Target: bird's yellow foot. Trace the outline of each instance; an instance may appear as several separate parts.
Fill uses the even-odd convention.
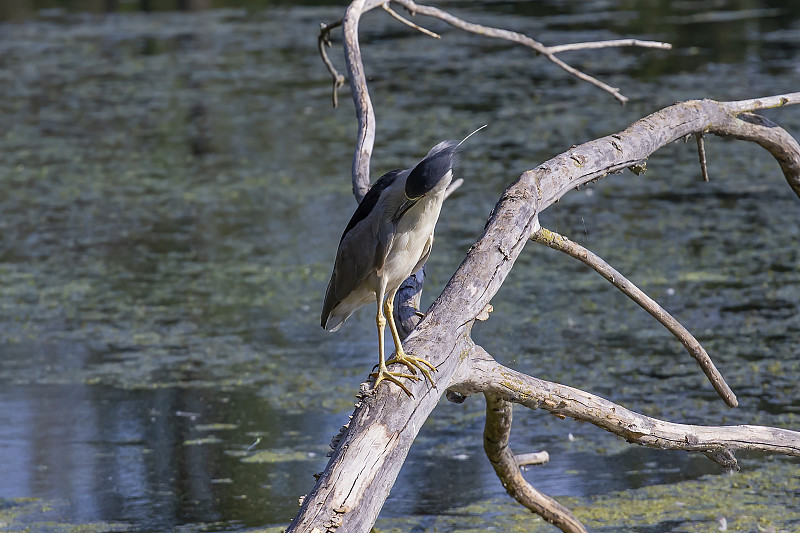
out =
[[[394,383],[400,387],[408,396],[413,398],[413,394],[411,392],[398,378],[408,378],[412,380],[420,380],[416,375],[404,374],[400,372],[390,372],[384,365],[383,368],[379,368],[379,370],[370,374],[370,377],[375,378],[375,384],[373,390],[377,390],[380,383],[384,380]]]
[[[430,371],[434,372],[437,370],[435,366],[424,359],[408,354],[401,350],[400,349],[391,359],[386,362],[387,366],[394,363],[398,363],[406,365],[413,374],[416,374],[416,369],[419,369],[422,374],[430,381],[431,385],[435,385],[430,374]]]

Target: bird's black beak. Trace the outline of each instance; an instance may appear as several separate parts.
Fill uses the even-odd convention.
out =
[[[393,218],[393,222],[396,224],[403,216],[406,212],[412,208],[424,195],[413,199],[406,196],[405,200],[398,210]]]

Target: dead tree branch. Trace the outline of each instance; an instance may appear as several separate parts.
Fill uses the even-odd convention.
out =
[[[491,38],[507,40],[530,48],[570,74],[607,92],[623,104],[629,100],[619,90],[571,66],[556,56],[558,53],[575,50],[630,46],[665,49],[672,48],[668,43],[628,39],[568,44],[549,47],[526,35],[508,30],[471,23],[438,8],[415,3],[413,0],[354,0],[347,9],[343,20],[330,24],[322,24],[319,38],[319,51],[324,62],[333,79],[334,93],[333,97],[334,107],[338,105],[337,90],[345,82],[328,57],[325,48],[330,41],[329,36],[330,29],[343,25],[345,59],[358,120],[359,128],[352,168],[353,192],[359,203],[369,188],[369,168],[375,133],[375,119],[374,110],[369,94],[358,39],[360,15],[381,6],[395,18],[425,34],[439,39],[438,35],[402,17],[388,6],[392,1],[403,6],[411,15],[420,14],[441,20],[457,29]]]
[[[559,234],[546,229],[541,228],[530,237],[536,242],[565,253],[589,266],[635,302],[669,330],[684,346],[689,353],[697,362],[719,395],[729,407],[735,407],[739,405],[735,395],[717,369],[706,351],[689,331],[657,303],[601,258],[582,246]]]
[[[512,402],[533,409],[544,409],[555,415],[591,423],[633,443],[654,448],[700,452],[730,471],[740,469],[733,453],[741,448],[800,457],[800,432],[757,426],[739,426],[709,427],[671,423],[638,414],[610,401],[578,389],[538,379],[502,366],[479,346],[474,346],[471,356],[472,365],[469,381],[452,386],[451,390],[464,396],[483,391],[487,402],[484,447],[488,457],[507,492],[521,504],[567,533],[586,532],[583,526],[568,510],[551,498],[537,491],[519,472],[523,463],[508,447],[512,416]]]
[[[587,392],[567,386],[538,379],[500,365],[479,346],[474,346],[472,376],[469,382],[451,388],[465,395],[482,391],[496,403],[498,398],[507,402],[517,403],[533,409],[543,409],[553,414],[593,424],[623,438],[628,442],[659,449],[679,450],[705,453],[728,470],[733,451],[750,450],[794,456],[800,456],[800,432],[776,428],[749,425],[727,426],[699,426],[667,422],[636,413],[610,401]],[[717,455],[724,455],[725,459],[716,459]]]
[[[697,145],[702,177],[704,182],[709,182],[709,177],[707,167],[707,162],[703,134],[697,133],[695,136]]]
[[[383,9],[389,13],[392,17],[398,20],[404,24],[417,30],[424,34],[437,39],[441,39],[441,36],[416,24],[401,16],[391,9],[388,2],[382,5]]]
[[[486,422],[484,432],[484,449],[495,471],[509,494],[524,506],[567,533],[587,533],[586,529],[572,514],[569,510],[550,497],[538,491],[524,479],[520,471],[521,464],[508,446],[512,417],[512,403],[497,395],[486,392]]]
[[[539,230],[538,215],[572,189],[644,161],[659,148],[681,138],[701,132],[744,139],[760,144],[777,159],[792,190],[800,195],[800,145],[775,124],[747,112],[774,102],[783,105],[800,102],[800,92],[774,97],[731,103],[701,100],[678,103],[643,118],[620,132],[579,145],[524,173],[506,189],[493,211],[483,232],[441,294],[403,344],[408,352],[422,354],[438,367],[434,386],[425,381],[408,384],[415,397],[409,400],[400,389],[385,387],[373,392],[365,383],[350,423],[337,442],[330,462],[287,531],[312,531],[367,532],[373,524],[420,428],[446,388],[462,394],[488,392],[508,401],[582,419],[641,445],[701,452],[728,468],[734,467],[733,449],[754,449],[797,456],[800,445],[797,432],[752,426],[714,428],[676,424],[650,419],[592,395],[561,385],[547,383],[497,366],[471,341],[471,324],[486,311],[530,237]]]
[[[487,398],[486,452],[510,494],[567,532],[585,531],[567,510],[529,485],[519,473],[520,462],[506,446],[511,425],[511,402],[586,421],[638,444],[652,447],[701,452],[727,469],[736,468],[735,449],[750,449],[800,456],[800,433],[756,426],[707,427],[676,424],[649,418],[586,392],[533,378],[499,365],[470,339],[472,323],[486,318],[491,302],[529,239],[540,231],[538,215],[571,189],[628,168],[638,168],[658,148],[686,136],[711,133],[758,143],[776,158],[790,187],[800,196],[800,146],[786,131],[752,111],[800,103],[800,92],[739,102],[691,101],[669,106],[640,120],[623,131],[575,147],[522,174],[504,192],[488,220],[482,237],[475,243],[444,290],[421,320],[413,305],[404,326],[415,327],[404,343],[407,352],[423,354],[438,368],[434,384],[423,381],[408,384],[415,396],[410,400],[397,388],[385,387],[375,392],[365,383],[350,422],[333,441],[331,459],[287,531],[366,532],[372,527],[417,433],[446,388],[449,398],[463,401],[464,396],[483,391]],[[388,5],[389,0],[353,0],[342,19],[345,55],[359,126],[353,163],[353,191],[359,201],[368,190],[370,160],[375,138],[375,115],[367,88],[358,39],[359,16],[375,7]],[[624,95],[561,61],[554,55],[559,52],[612,45],[578,43],[549,48],[525,35],[470,23],[436,8],[417,4],[410,0],[394,0],[411,12],[437,18],[459,29],[528,46],[568,72],[607,91],[624,103]],[[681,337],[729,405],[736,399],[695,339]],[[631,289],[634,300],[647,301]],[[639,45],[637,41],[626,41],[624,45]]]

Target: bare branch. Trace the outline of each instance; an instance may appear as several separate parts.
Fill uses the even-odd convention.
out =
[[[520,466],[508,445],[512,419],[512,404],[497,395],[486,393],[486,422],[484,432],[484,448],[491,463],[507,492],[521,504],[542,517],[566,533],[588,533],[570,511],[555,500],[537,490],[526,481],[520,471]]]
[[[732,450],[747,449],[800,456],[800,432],[754,426],[703,427],[669,423],[639,415],[609,401],[569,387],[542,381],[499,366],[481,349],[474,347],[470,329],[478,316],[483,316],[532,234],[539,229],[538,215],[573,188],[641,162],[662,146],[700,131],[755,141],[776,157],[789,183],[800,194],[800,146],[782,129],[756,115],[735,116],[739,109],[723,102],[696,100],[671,105],[640,120],[620,132],[579,145],[526,172],[506,188],[488,220],[482,236],[476,241],[438,298],[403,344],[407,352],[424,354],[438,368],[434,385],[425,380],[408,384],[415,397],[409,399],[398,388],[384,387],[376,391],[361,389],[360,400],[327,465],[287,531],[292,532],[335,529],[339,533],[360,533],[372,527],[418,432],[448,387],[461,395],[486,391],[508,401],[587,421],[645,446],[703,452],[730,469]],[[372,137],[361,132],[358,148],[372,147]],[[357,24],[357,20],[345,18],[346,35]],[[785,95],[758,101],[794,102]],[[359,116],[359,120],[374,128],[374,117]]]
[[[541,228],[530,237],[534,241],[565,253],[589,266],[635,302],[669,330],[684,346],[689,353],[697,362],[719,395],[729,407],[736,407],[738,403],[735,395],[717,369],[705,350],[689,331],[657,303],[601,258],[584,247],[557,233]]]
[[[365,0],[354,0],[347,9],[343,21],[344,43],[345,56],[359,128],[353,161],[352,174],[353,193],[359,203],[369,189],[369,172],[370,160],[375,138],[375,118],[374,111],[367,86],[358,37],[358,27],[360,18],[364,10]]]
[[[617,88],[612,87],[597,79],[569,65],[557,57],[548,47],[526,35],[508,30],[490,27],[472,23],[466,21],[438,8],[417,4],[411,0],[392,0],[402,5],[412,13],[418,13],[439,19],[456,28],[472,33],[492,38],[507,40],[528,47],[541,54],[568,73],[609,93],[622,104],[626,103],[628,98],[621,94]]]
[[[669,43],[653,41],[644,41],[636,39],[621,39],[615,40],[584,42],[550,46],[547,47],[551,53],[556,54],[567,51],[571,51],[589,49],[598,49],[612,47],[636,47],[653,48],[669,50],[672,49],[672,45]]]
[[[535,452],[515,455],[517,465],[521,467],[541,465],[549,462],[549,455],[547,451],[542,451],[540,452]]]
[[[500,365],[478,345],[474,347],[472,360],[472,381],[452,388],[462,394],[484,392],[533,409],[543,409],[557,415],[591,423],[623,438],[630,442],[654,448],[701,452],[728,469],[731,464],[731,454],[737,450],[750,450],[794,456],[800,456],[800,432],[777,428],[748,425],[726,426],[699,426],[667,422],[636,413],[606,399],[578,389],[538,379]]]
[[[795,105],[800,103],[800,92],[796,92],[772,96],[729,102],[725,105],[736,115],[746,112],[751,112],[761,110],[778,108],[788,105]]]
[[[320,33],[318,37],[318,49],[322,59],[333,79],[332,99],[333,107],[338,108],[338,90],[346,81],[343,75],[341,75],[330,60],[327,54],[326,47],[331,47],[330,34],[330,30],[341,25],[342,21],[340,20],[331,24],[320,23]]]
[[[459,178],[451,182],[451,183],[447,188],[445,192],[445,199],[452,195],[456,190],[462,186],[464,182],[463,178]]]
[[[388,3],[382,4],[383,9],[389,13],[393,17],[404,24],[417,30],[424,34],[437,39],[441,39],[441,36],[431,31],[426,29],[403,17],[397,13],[393,10],[391,8]]]
[[[757,143],[771,153],[778,162],[788,183],[798,197],[800,197],[800,145],[790,134],[773,122],[759,115],[748,113],[744,113],[708,131],[721,136],[728,136]],[[800,103],[800,93],[794,93],[786,96],[786,105]],[[731,108],[753,102],[758,102],[762,100],[752,100],[731,103]],[[787,98],[794,96],[797,98]]]
[[[579,43],[548,47],[530,37],[516,32],[469,23],[438,8],[417,4],[413,0],[354,0],[349,6],[343,19],[345,57],[359,126],[359,131],[354,154],[352,173],[353,191],[357,201],[361,200],[370,187],[369,170],[375,135],[375,115],[367,87],[358,38],[358,24],[362,14],[377,7],[381,6],[397,18],[422,32],[439,36],[405,19],[389,8],[390,1],[394,1],[407,9],[412,15],[418,13],[442,20],[454,27],[473,33],[514,42],[532,49],[572,75],[609,93],[623,105],[628,99],[615,88],[567,64],[555,55],[558,51],[585,48],[599,48],[611,46],[644,46],[667,49],[671,46],[667,43],[650,42],[631,39],[595,43]],[[341,85],[339,74],[328,59],[321,42],[320,53],[334,79],[334,102],[338,104],[336,92]]]

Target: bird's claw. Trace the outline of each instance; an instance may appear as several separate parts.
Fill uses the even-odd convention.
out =
[[[417,369],[430,381],[431,385],[435,386],[432,378],[429,372],[434,372],[437,370],[435,366],[424,359],[420,358],[401,352],[392,357],[389,361],[386,362],[387,366],[390,364],[397,363],[403,364],[415,375]]]
[[[411,392],[398,378],[406,378],[417,381],[421,378],[414,375],[405,374],[398,372],[391,372],[384,368],[370,374],[370,377],[375,378],[374,390],[376,391],[381,381],[386,380],[396,384],[409,396],[413,398],[413,394]]]

